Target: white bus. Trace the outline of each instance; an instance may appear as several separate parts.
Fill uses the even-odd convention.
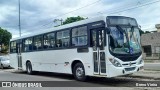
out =
[[[11,66],[17,69],[26,70],[28,74],[33,74],[34,71],[55,72],[60,73],[73,74],[76,80],[85,81],[88,76],[103,77],[112,77],[124,75],[131,74],[140,70],[143,68],[144,63],[142,59],[142,49],[141,51],[139,28],[136,20],[133,18],[122,16],[100,16],[102,17],[93,18],[84,20],[69,24],[56,27],[52,29],[37,33],[33,33],[29,35],[13,39],[10,42],[10,54]]]

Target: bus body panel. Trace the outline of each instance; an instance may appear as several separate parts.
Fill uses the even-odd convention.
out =
[[[18,69],[18,62],[17,57],[17,53],[13,53],[9,55],[10,59],[10,66],[16,69]]]
[[[54,50],[40,51],[30,52],[22,53],[22,66],[23,70],[26,70],[26,62],[29,61],[31,62],[33,70],[36,71],[43,71],[52,72],[67,73],[72,74],[71,67],[71,65],[74,60],[78,60],[82,62],[84,64],[86,71],[86,75],[91,75],[90,73],[94,74],[93,73],[92,58],[92,54],[90,53],[77,53],[77,49],[75,48],[71,49],[59,50]],[[11,58],[15,57],[13,58],[15,59],[10,61],[15,61],[11,63],[17,63],[17,59],[16,54],[10,54]],[[19,67],[15,67],[18,65],[12,65],[13,67],[17,68]],[[93,50],[90,47],[89,51]],[[70,64],[65,64],[65,62],[69,63]],[[88,71],[90,72],[87,72]]]

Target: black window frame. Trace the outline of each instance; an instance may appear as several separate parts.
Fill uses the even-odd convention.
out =
[[[24,42],[24,40],[28,38],[32,38],[32,50],[26,51],[22,51],[22,53],[31,52],[41,51],[54,50],[68,49],[77,48],[86,48],[90,47],[90,37],[91,39],[90,34],[90,30],[94,28],[99,28],[105,26],[105,22],[102,20],[98,21],[85,24],[75,26],[67,28],[57,30],[48,32],[42,34],[38,34],[33,36],[26,37],[21,39],[22,41],[22,42]],[[86,36],[87,40],[86,39],[87,44],[85,45],[72,46],[72,29],[76,28],[85,27],[86,25],[86,35],[83,36]],[[62,32],[66,30],[70,31],[69,32],[69,43],[68,47],[56,47],[57,41],[57,32]],[[55,45],[55,47],[53,48],[44,48],[44,36],[48,34],[51,34],[49,33],[54,33]],[[34,38],[38,36],[41,36],[42,37],[41,46],[43,48],[36,50],[33,49],[34,43],[35,42]],[[102,23],[102,25],[96,26],[92,26],[93,24],[97,24],[95,23]],[[24,47],[23,43],[22,44],[22,48],[24,49]]]

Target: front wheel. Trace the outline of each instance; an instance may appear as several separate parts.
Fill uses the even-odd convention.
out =
[[[76,80],[81,81],[86,81],[87,77],[85,75],[85,71],[84,67],[82,63],[78,63],[74,66],[73,73],[73,74]]]
[[[31,62],[28,62],[26,66],[26,69],[27,73],[31,75],[32,73],[33,75],[32,66]]]

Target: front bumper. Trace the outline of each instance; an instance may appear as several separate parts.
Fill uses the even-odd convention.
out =
[[[109,68],[108,77],[112,77],[121,76],[134,73],[139,71],[143,69],[143,66],[144,64],[137,65],[129,66],[116,67],[111,64],[110,63]]]

